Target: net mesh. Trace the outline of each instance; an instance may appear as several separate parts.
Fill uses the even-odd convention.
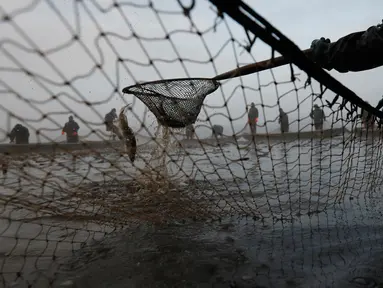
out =
[[[123,89],[123,93],[129,93],[133,94],[145,104],[156,117],[160,123],[162,125],[174,128],[182,128],[195,123],[200,112],[204,100],[207,95],[215,91],[219,85],[216,81],[208,79],[174,79],[170,80],[160,81],[131,86]]]
[[[180,6],[180,1],[105,1],[3,0],[0,4],[0,42],[1,144],[0,241],[0,287],[197,287],[200,283],[233,287],[347,287],[381,284],[381,219],[382,151],[381,130],[371,124],[362,128],[361,107],[343,95],[337,95],[327,88],[328,82],[305,78],[311,73],[289,65],[242,77],[200,87],[197,79],[184,101],[172,102],[172,95],[179,90],[164,86],[153,92],[142,85],[131,95],[121,95],[123,87],[160,79],[210,77],[242,65],[268,59],[274,55],[273,47],[253,40],[240,24],[221,13],[207,1],[199,0],[190,9]],[[112,108],[127,107],[113,125],[130,141],[113,140],[113,131],[105,128],[104,117]],[[14,127],[18,122],[29,130],[29,144],[8,144]],[[78,143],[67,143],[67,134],[60,134],[70,114],[78,124]],[[250,133],[248,107],[253,101],[258,111],[256,135]],[[180,128],[163,127],[157,113],[166,106],[172,108],[166,113]],[[195,136],[186,138],[185,124],[194,123]],[[196,98],[195,89],[204,90],[202,99]],[[281,133],[285,124],[288,119],[289,133]],[[17,132],[14,141],[20,141],[24,134]],[[322,109],[326,119],[316,120]],[[156,98],[157,92],[169,97]],[[212,92],[199,107],[206,94]]]

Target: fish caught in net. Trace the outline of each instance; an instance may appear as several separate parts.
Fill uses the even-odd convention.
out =
[[[347,73],[338,81],[311,60],[313,50],[302,50],[273,26],[242,1],[128,0],[38,0],[24,1],[2,0],[0,4],[0,192],[0,287],[354,287],[382,285],[383,234],[382,223],[383,145],[380,124],[382,103],[367,88],[380,89],[380,82],[372,79],[375,71],[363,78],[363,90]],[[278,5],[269,5],[270,15],[282,10]],[[311,39],[303,47],[310,46]]]
[[[130,106],[126,106],[122,108],[121,109],[118,119],[119,119],[119,124],[121,133],[119,133],[119,138],[120,138],[124,141],[127,154],[128,154],[130,161],[134,162],[136,156],[137,148],[137,142],[134,133],[128,123],[127,117],[125,113],[126,113],[126,110],[129,110]]]

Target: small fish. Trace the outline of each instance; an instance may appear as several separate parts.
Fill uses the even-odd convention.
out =
[[[132,164],[135,160],[137,148],[137,144],[135,136],[133,130],[129,127],[127,118],[125,114],[125,111],[131,106],[127,105],[120,110],[119,117],[119,125],[122,132],[125,143],[126,150],[130,160],[131,160]]]

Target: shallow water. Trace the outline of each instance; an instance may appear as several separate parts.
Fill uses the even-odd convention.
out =
[[[340,137],[328,140],[295,141],[287,144],[262,142],[248,147],[241,143],[239,148],[233,144],[220,147],[187,148],[188,156],[183,149],[172,151],[168,164],[170,176],[182,183],[190,178],[195,180],[184,185],[191,198],[200,201],[207,198],[217,204],[217,210],[222,210],[223,223],[175,223],[154,228],[143,223],[116,234],[110,234],[116,227],[65,219],[45,219],[28,223],[23,219],[36,216],[31,211],[17,210],[8,203],[2,211],[0,238],[0,256],[3,262],[0,285],[13,283],[14,287],[27,287],[27,281],[37,287],[66,284],[70,287],[356,287],[373,287],[372,281],[383,283],[379,271],[383,271],[381,216],[381,142],[353,141]],[[3,195],[25,197],[36,204],[48,199],[60,209],[87,209],[91,215],[98,212],[92,207],[80,207],[78,202],[64,202],[76,185],[98,181],[130,181],[149,158],[149,153],[140,153],[134,168],[127,160],[114,153],[105,152],[100,156],[84,155],[73,161],[65,155],[57,155],[53,162],[37,156],[29,158],[27,166],[24,160],[14,161],[7,175],[2,178]],[[25,165],[23,173],[17,165]],[[233,218],[226,218],[226,214],[233,214]],[[77,252],[72,260],[72,250]],[[61,271],[60,277],[53,273]],[[67,279],[73,279],[76,286]],[[355,278],[364,276],[370,279]],[[247,217],[237,218],[240,214]]]

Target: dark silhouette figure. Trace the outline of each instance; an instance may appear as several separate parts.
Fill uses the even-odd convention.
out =
[[[248,121],[250,128],[252,134],[256,134],[256,131],[259,114],[258,109],[256,108],[254,103],[252,101],[251,106],[248,112]]]
[[[121,141],[123,138],[117,126],[115,124],[114,126],[114,121],[118,118],[115,107],[110,112],[105,115],[104,122],[106,126],[106,131],[110,131],[116,135]],[[113,141],[115,138],[116,137],[113,137]]]
[[[315,128],[316,131],[320,131],[323,130],[323,124],[326,118],[323,110],[316,104],[315,103],[314,108],[310,114],[310,118],[313,119]]]
[[[215,134],[217,137],[220,136],[222,137],[223,135],[223,126],[219,125],[213,125],[212,130],[212,138]]]
[[[289,132],[289,121],[287,113],[284,112],[282,108],[280,108],[279,111],[280,115],[279,117],[279,121],[280,125],[281,133],[285,133]]]
[[[10,143],[23,144],[29,144],[29,136],[30,136],[28,128],[20,124],[16,124],[9,135],[10,139]]]
[[[79,141],[79,139],[78,132],[80,128],[78,124],[74,121],[73,116],[70,116],[69,119],[70,120],[66,123],[65,124],[63,129],[62,130],[62,135],[66,134],[67,142],[68,143],[78,143]]]

